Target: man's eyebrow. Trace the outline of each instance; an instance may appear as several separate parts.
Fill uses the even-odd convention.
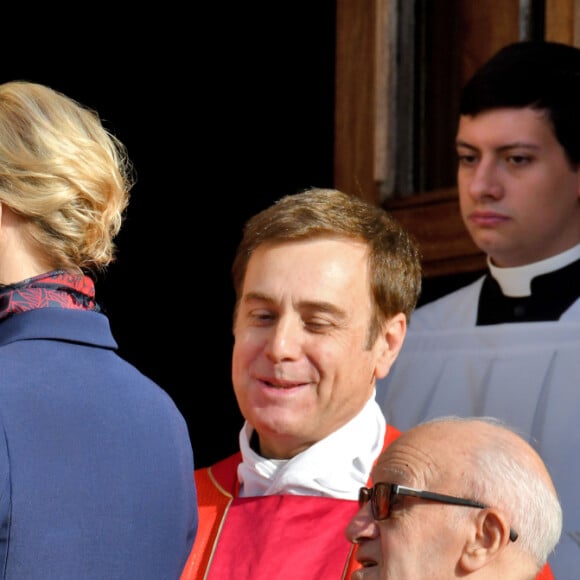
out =
[[[253,291],[249,292],[243,296],[242,301],[245,302],[257,301],[273,303],[274,299],[270,296],[264,293]]]
[[[462,147],[470,149],[475,150],[478,148],[468,143],[461,140],[457,139],[455,144],[456,144],[457,147]]]
[[[502,146],[497,148],[498,151],[503,151],[513,149],[520,149],[537,150],[541,148],[539,145],[533,143],[516,141],[516,142],[506,144]]]
[[[319,312],[323,312],[331,314],[338,317],[345,317],[346,313],[343,309],[332,303],[323,301],[301,301],[298,306],[302,310],[307,310]]]
[[[519,148],[532,150],[536,150],[541,149],[539,145],[533,143],[518,141],[507,143],[494,149],[499,152],[508,151],[512,149]],[[456,142],[456,146],[465,148],[474,151],[478,151],[480,148],[469,143],[458,139]]]
[[[305,310],[328,313],[340,318],[346,317],[346,312],[335,304],[330,302],[325,301],[303,300],[298,303],[298,308],[301,310]],[[275,304],[275,299],[271,296],[261,292],[253,291],[247,293],[242,299],[245,304],[253,301],[271,304]]]

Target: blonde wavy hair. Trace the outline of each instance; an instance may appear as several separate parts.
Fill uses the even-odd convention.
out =
[[[0,201],[25,220],[27,237],[33,248],[56,269],[96,273],[105,269],[115,258],[116,247],[113,241],[121,227],[134,183],[134,173],[124,145],[104,127],[97,113],[63,94],[43,85],[26,81],[15,81],[0,84]]]

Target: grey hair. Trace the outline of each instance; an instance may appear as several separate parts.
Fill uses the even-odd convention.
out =
[[[446,416],[427,421],[422,424],[441,422],[462,422],[466,423],[481,422],[498,427],[497,434],[480,443],[475,444],[468,460],[470,464],[464,479],[465,491],[472,499],[501,510],[509,517],[511,527],[518,532],[517,545],[519,549],[532,555],[536,561],[539,569],[544,565],[558,543],[562,532],[563,516],[559,499],[547,480],[529,460],[529,456],[521,453],[511,437],[506,437],[506,432],[511,432],[527,443],[533,453],[539,456],[533,447],[520,432],[495,417],[468,417]]]

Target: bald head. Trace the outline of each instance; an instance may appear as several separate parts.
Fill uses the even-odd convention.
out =
[[[442,417],[421,424],[409,430],[398,439],[388,451],[393,454],[393,460],[389,462],[389,470],[397,465],[397,461],[406,461],[406,455],[415,456],[425,472],[425,477],[431,477],[429,483],[436,483],[438,479],[447,483],[456,480],[460,484],[460,479],[463,475],[484,466],[484,461],[492,457],[495,462],[501,456],[509,463],[517,463],[521,469],[530,471],[549,489],[556,494],[550,474],[542,459],[532,446],[518,434],[496,419],[483,417],[475,418]]]
[[[460,576],[482,579],[533,579],[544,565],[559,540],[562,527],[562,512],[550,474],[538,453],[518,434],[494,418],[473,418],[443,417],[419,425],[404,433],[386,448],[377,461],[372,473],[374,489],[367,497],[376,497],[370,510],[364,505],[347,529],[347,537],[359,544],[357,558],[366,568],[366,577],[384,579],[406,577],[435,579]]]

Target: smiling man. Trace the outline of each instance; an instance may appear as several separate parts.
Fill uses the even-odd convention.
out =
[[[375,399],[375,380],[386,375],[400,350],[420,288],[421,274],[417,245],[385,211],[337,190],[313,189],[285,197],[247,221],[232,269],[236,297],[231,381],[245,422],[239,435],[240,452],[196,473],[199,509],[199,531],[182,579],[333,580],[344,578],[357,566],[351,546],[343,535],[347,523],[357,509],[358,490],[368,482],[372,465],[384,447],[400,433],[386,421]]]

